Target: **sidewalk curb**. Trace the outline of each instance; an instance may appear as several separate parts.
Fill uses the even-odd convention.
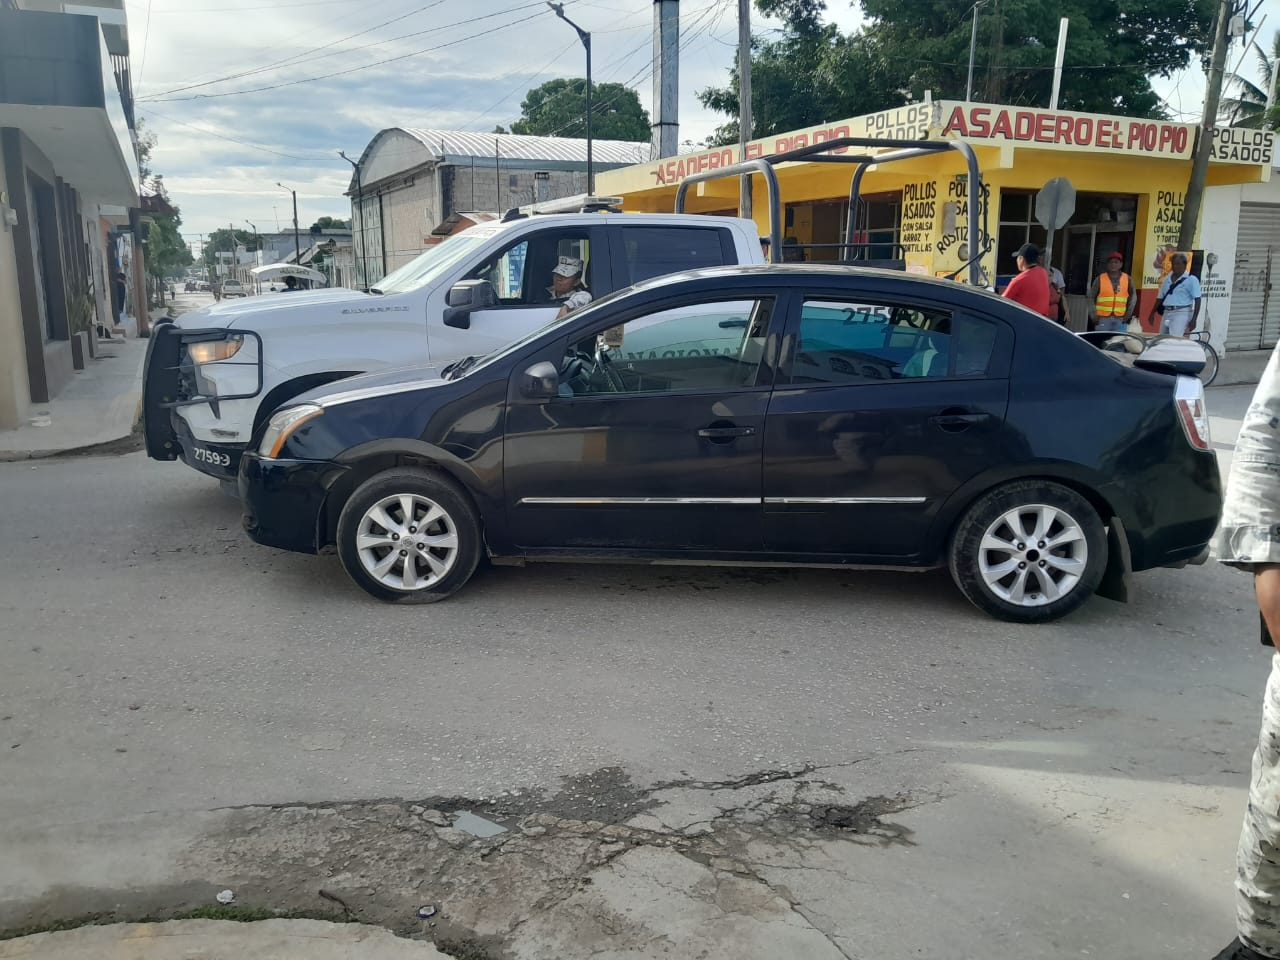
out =
[[[250,960],[448,960],[431,942],[403,939],[382,928],[353,923],[336,923],[328,921],[276,919],[246,922],[204,919],[91,926],[0,941],[0,960],[99,960],[105,956],[133,960]]]
[[[142,399],[139,393],[129,431],[119,436],[75,447],[29,450],[0,450],[0,462],[21,462],[64,457],[98,455],[123,455],[143,449],[145,444],[140,431],[142,411]],[[118,449],[124,445],[126,449]]]

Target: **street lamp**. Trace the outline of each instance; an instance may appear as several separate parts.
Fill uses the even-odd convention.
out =
[[[277,186],[286,191],[291,193],[293,205],[293,221],[295,240],[295,262],[300,264],[300,245],[297,206],[296,191],[277,181]]]
[[[358,262],[356,277],[357,285],[363,287],[365,272],[363,234],[363,218],[362,189],[360,163],[352,160],[346,155],[345,151],[339,150],[338,155],[353,166],[357,189],[357,194],[355,210],[359,217],[353,216],[352,223],[353,230],[356,229],[357,219],[359,223],[359,241],[356,251]]]
[[[547,0],[547,6],[576,31],[585,49],[586,57],[586,102],[585,106],[587,151],[587,194],[594,195],[594,177],[592,143],[592,88],[591,65],[591,35],[576,24],[564,14],[563,3],[557,3]]]

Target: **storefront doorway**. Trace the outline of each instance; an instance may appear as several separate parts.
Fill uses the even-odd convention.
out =
[[[1061,269],[1066,285],[1068,307],[1072,329],[1083,330],[1088,316],[1088,291],[1094,278],[1105,269],[1106,257],[1117,250],[1124,255],[1125,271],[1134,276],[1133,257],[1138,196],[1125,194],[1079,193],[1075,213],[1066,226],[1055,233],[1049,265]],[[1047,231],[1035,219],[1036,191],[1002,190],[1001,195],[997,271],[1001,288],[1014,273],[1014,254],[1022,244],[1030,242],[1044,250],[1048,237]]]

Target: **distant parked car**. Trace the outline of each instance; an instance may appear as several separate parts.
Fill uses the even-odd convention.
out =
[[[238,280],[233,279],[223,280],[222,287],[222,295],[224,298],[229,297],[244,297],[248,295],[248,292],[244,285]]]
[[[198,286],[196,282],[192,280],[187,280],[184,284],[184,292],[197,292]]]
[[[646,281],[548,325],[503,349],[440,367],[405,368],[353,378],[303,393],[258,427],[239,468],[245,528],[260,544],[313,553],[333,542],[347,574],[365,591],[385,601],[441,600],[463,586],[485,554],[496,558],[789,563],[826,566],[948,567],[960,591],[984,612],[1012,622],[1044,622],[1064,616],[1096,593],[1123,600],[1129,571],[1203,561],[1220,512],[1221,488],[1201,383],[1167,365],[1098,350],[1050,321],[992,294],[954,283],[900,273],[800,265],[710,268]],[[212,357],[225,346],[212,339],[194,345]]]

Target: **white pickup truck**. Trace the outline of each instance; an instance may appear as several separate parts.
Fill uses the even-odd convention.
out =
[[[705,266],[764,262],[755,223],[740,218],[679,214],[578,213],[541,215],[475,226],[438,244],[384,278],[367,293],[346,289],[270,294],[202,308],[156,328],[148,348],[144,385],[144,418],[147,453],[156,460],[181,459],[195,469],[221,480],[233,480],[253,434],[277,406],[316,386],[388,365],[443,364],[468,356],[482,356],[553,320],[560,307],[550,299],[551,271],[562,255],[584,260],[584,283],[595,298],[651,277]]]

